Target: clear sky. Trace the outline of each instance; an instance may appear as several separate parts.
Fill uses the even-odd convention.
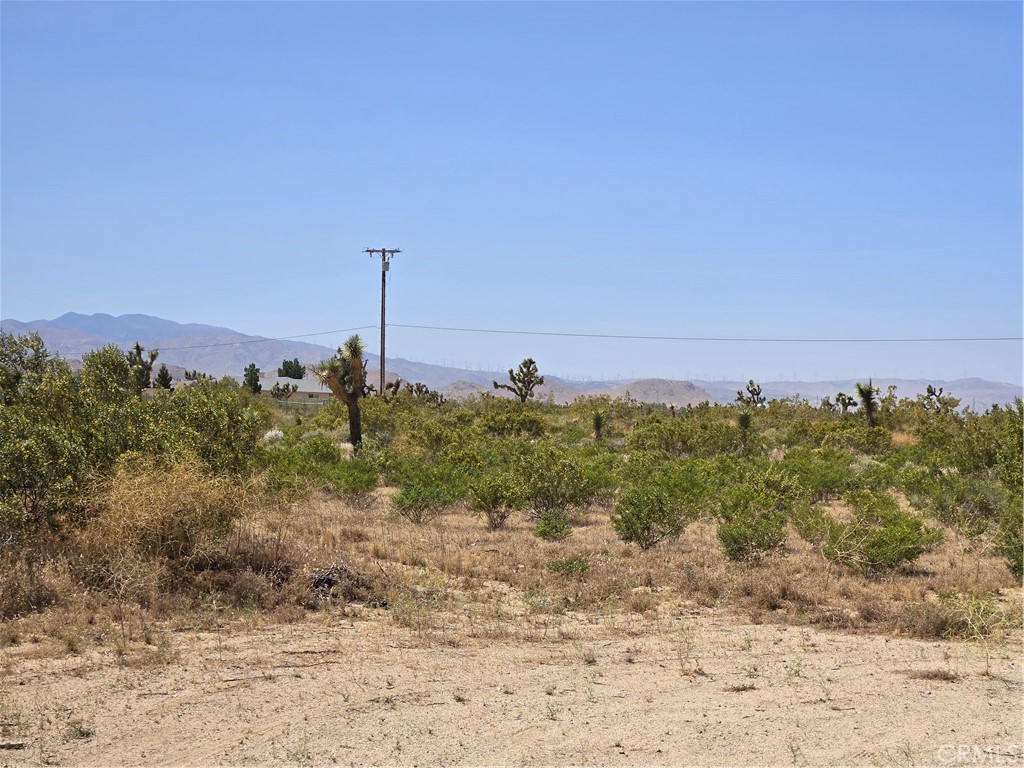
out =
[[[380,267],[362,248],[399,247],[387,288],[389,324],[644,336],[818,338],[1020,337],[1022,322],[1022,3],[965,2],[553,3],[3,3],[0,317],[47,320],[68,311],[149,314],[275,337],[378,324]],[[1021,342],[819,344],[624,340],[466,333],[388,327],[388,356],[503,370],[532,355],[544,372],[573,377],[817,379],[880,376],[1021,380]],[[333,347],[347,333],[308,338]],[[363,332],[374,349],[377,330]]]

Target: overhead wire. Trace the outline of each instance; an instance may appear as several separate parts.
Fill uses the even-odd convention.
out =
[[[358,327],[294,335],[269,338],[260,338],[248,339],[240,341],[214,343],[174,347],[161,347],[161,351],[169,351],[184,350],[208,348],[246,344],[251,344],[290,340],[317,336],[351,332],[354,331],[370,329],[380,327],[375,325],[367,325]]]
[[[430,330],[500,334],[604,339],[721,342],[794,343],[894,343],[1012,341],[1023,341],[1024,337],[954,337],[942,338],[934,337],[902,338],[795,338],[763,337],[728,337],[649,335],[616,334],[492,329],[434,326],[389,323],[389,327]]]
[[[875,343],[959,343],[1024,341],[1024,336],[934,337],[874,337],[840,338],[756,337],[692,336],[592,333],[460,327],[388,323],[388,327],[422,330],[509,335],[604,339],[732,343],[797,343],[834,344],[853,343],[858,344]],[[174,351],[283,341],[372,329],[379,329],[380,325],[372,324],[357,327],[269,338],[257,338],[231,342],[223,342],[173,347],[163,347],[161,351]]]

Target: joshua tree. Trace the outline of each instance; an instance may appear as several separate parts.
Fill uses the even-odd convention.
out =
[[[275,383],[270,392],[271,396],[276,400],[281,401],[289,399],[292,394],[297,391],[298,387],[296,384],[286,384],[282,387],[280,383]]]
[[[535,388],[544,384],[544,376],[538,376],[538,366],[532,358],[526,358],[519,365],[517,370],[509,369],[508,374],[511,384],[500,384],[494,380],[493,385],[495,389],[504,389],[514,393],[523,403],[533,397]]]
[[[766,401],[766,397],[762,395],[762,388],[751,379],[746,386],[746,394],[741,390],[737,391],[736,402],[754,408],[761,408],[765,407]]]
[[[325,385],[346,405],[349,419],[350,443],[357,449],[361,444],[361,418],[358,400],[365,395],[367,391],[363,358],[364,346],[359,335],[353,335],[340,347],[334,357],[317,365],[314,369],[314,374],[319,381]]]
[[[846,414],[851,407],[855,407],[857,403],[855,398],[840,391],[836,396],[836,405],[841,408],[842,413]]]
[[[153,365],[159,353],[156,349],[150,350],[144,355],[144,347],[137,341],[132,350],[125,354],[136,383],[136,387],[139,392],[151,386],[151,378]]]
[[[602,411],[598,410],[595,410],[592,415],[594,439],[599,442],[602,438],[602,434],[604,422],[604,417]]]
[[[878,391],[873,385],[872,381],[870,378],[868,384],[856,383],[856,390],[858,399],[865,415],[868,427],[873,427],[876,425],[875,420],[875,415],[878,403],[875,397]]]

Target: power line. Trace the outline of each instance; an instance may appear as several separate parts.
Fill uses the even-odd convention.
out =
[[[631,340],[751,343],[830,343],[834,344],[851,343],[921,343],[994,342],[1024,341],[1023,336],[960,337],[855,338],[725,337],[590,333],[454,327],[390,323],[390,327],[425,330],[510,335]],[[378,324],[350,328],[278,337],[250,339],[240,341],[173,347],[161,347],[161,351],[174,351],[282,341],[380,328]]]
[[[174,347],[161,347],[160,352],[220,347],[223,346],[232,346],[244,344],[251,344],[290,340],[325,335],[344,333],[361,330],[376,328],[378,326],[372,325],[351,328],[279,337],[249,339],[241,341],[226,342]]]
[[[785,338],[753,337],[707,337],[685,336],[613,334],[495,329],[431,326],[392,323],[390,326],[413,329],[515,335],[605,339],[716,342],[796,343],[903,343],[1024,341],[1024,337],[956,337],[940,338],[936,337],[898,338]]]

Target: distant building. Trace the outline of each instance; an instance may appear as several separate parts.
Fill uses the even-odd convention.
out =
[[[298,389],[282,402],[297,403],[320,403],[327,402],[332,396],[329,388],[319,382],[315,377],[309,376],[302,379],[294,379],[286,377],[272,376],[260,376],[260,383],[262,387],[260,395],[269,398],[276,383],[282,388],[292,385],[296,385]],[[244,376],[232,376],[242,385]]]

